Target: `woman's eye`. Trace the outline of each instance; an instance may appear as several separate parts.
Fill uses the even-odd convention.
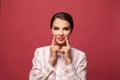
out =
[[[60,28],[55,28],[57,27],[53,28],[54,30],[58,30]]]
[[[64,30],[70,30],[70,28],[64,28]]]

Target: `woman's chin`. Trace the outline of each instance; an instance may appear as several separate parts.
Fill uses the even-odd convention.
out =
[[[58,41],[56,42],[60,45],[64,45],[65,41]]]

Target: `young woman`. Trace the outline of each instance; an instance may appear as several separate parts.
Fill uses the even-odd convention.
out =
[[[33,66],[30,72],[29,79],[30,80],[86,80],[86,66],[87,64],[86,57],[85,53],[77,49],[70,46],[69,41],[69,37],[72,32],[74,25],[73,19],[72,19],[71,15],[65,12],[60,12],[55,14],[54,14],[51,20],[50,27],[51,27],[51,31],[53,36],[53,39],[50,46],[46,46],[37,48],[35,52],[35,54],[33,60]]]

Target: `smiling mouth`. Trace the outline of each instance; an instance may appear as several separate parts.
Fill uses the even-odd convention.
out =
[[[57,39],[60,41],[62,41],[66,38],[62,37],[57,37]]]

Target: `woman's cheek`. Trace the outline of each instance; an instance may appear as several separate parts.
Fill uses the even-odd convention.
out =
[[[52,33],[55,37],[56,36],[58,32],[53,30]]]
[[[65,36],[69,36],[70,35],[70,31],[69,31],[65,33]]]

